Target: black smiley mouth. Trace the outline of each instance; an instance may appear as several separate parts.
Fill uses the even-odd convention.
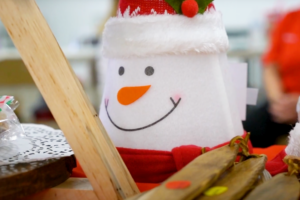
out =
[[[115,124],[111,118],[108,111],[108,106],[109,100],[105,101],[105,107],[107,115],[112,124],[118,129],[123,131],[130,132],[142,130],[153,126],[167,118],[177,107],[181,101],[181,97],[177,102],[176,104],[172,97],[171,99],[170,97],[170,99],[174,106],[168,113],[158,120],[148,125],[138,128],[133,129],[129,129],[123,128]]]

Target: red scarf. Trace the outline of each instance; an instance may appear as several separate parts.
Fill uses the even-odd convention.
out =
[[[195,158],[202,154],[201,148],[196,146],[185,146],[174,148],[171,152],[165,151],[143,150],[136,150],[132,149],[118,148],[119,152],[124,160],[135,181],[141,183],[158,183],[162,182],[182,168],[191,161]],[[266,168],[273,176],[279,173],[287,172],[288,167],[283,161],[283,159],[286,155],[285,151],[283,147],[277,148],[274,146],[266,149],[255,149],[255,152],[259,154],[265,154],[271,157],[276,154],[278,155],[266,163]],[[77,163],[78,166],[73,171],[72,177],[86,177],[79,163]],[[206,148],[206,152],[228,144],[226,143],[210,149],[211,148]],[[250,152],[252,152],[252,147],[249,142]],[[151,189],[157,185],[151,184]],[[149,190],[144,188],[143,191]],[[140,186],[142,184],[137,184]],[[279,154],[276,152],[280,152]]]
[[[158,183],[162,182],[178,171],[180,170],[190,162],[202,154],[202,147],[191,145],[174,148],[171,152],[169,151],[145,150],[133,149],[121,148],[117,148],[127,167],[135,181],[141,183]],[[212,148],[205,148],[205,152],[213,150],[229,144],[229,142],[227,142]],[[254,152],[253,151],[250,141],[248,144],[250,153]],[[247,136],[244,133],[243,137]]]

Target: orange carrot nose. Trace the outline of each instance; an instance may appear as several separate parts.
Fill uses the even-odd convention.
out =
[[[130,87],[125,87],[120,89],[117,96],[119,103],[123,105],[128,105],[133,103],[143,96],[149,89],[152,86],[150,85],[146,86]]]

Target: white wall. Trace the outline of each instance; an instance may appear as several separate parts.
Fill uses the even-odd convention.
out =
[[[42,12],[46,18],[56,37],[61,46],[68,46],[71,42],[84,35],[92,34],[96,30],[98,25],[103,21],[109,12],[112,1],[110,0],[36,0]],[[243,29],[248,28],[255,22],[263,23],[263,20],[267,12],[274,7],[279,6],[287,10],[296,7],[300,4],[299,0],[215,0],[214,2],[218,10],[222,11],[226,28],[231,29]]]
[[[109,8],[112,2],[111,0],[36,0],[36,1],[55,35],[57,39],[61,46],[65,46],[70,44],[70,43],[83,35],[93,34],[101,23],[105,18],[109,12]]]
[[[269,11],[275,8],[280,8],[285,11],[297,8],[299,8],[300,4],[300,0],[215,0],[215,7],[223,13],[224,21],[226,28],[235,29],[244,29],[249,27],[255,22],[263,22],[265,17]]]

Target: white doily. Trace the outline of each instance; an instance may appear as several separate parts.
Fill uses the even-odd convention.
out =
[[[20,163],[25,163],[44,160],[52,158],[57,158],[66,157],[70,156],[74,154],[72,150],[62,132],[63,131],[53,129],[49,127],[43,125],[23,124],[23,127],[25,131],[26,137],[22,138],[13,141],[5,142],[0,143],[0,165],[4,165]]]

